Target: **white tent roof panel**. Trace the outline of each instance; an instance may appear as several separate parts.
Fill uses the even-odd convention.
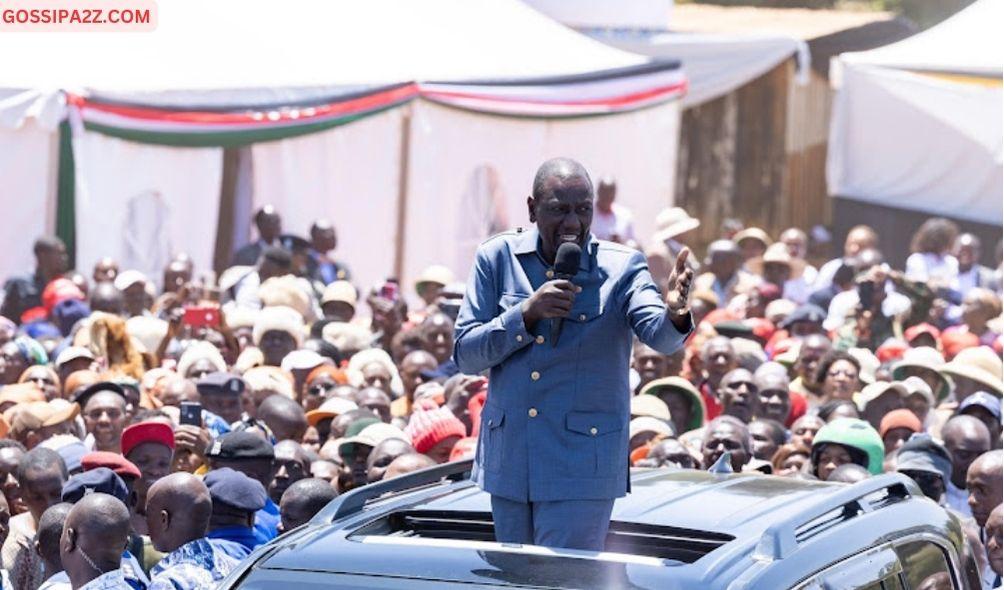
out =
[[[241,90],[257,89],[254,100],[297,100],[300,89],[326,87],[392,83],[415,80],[459,81],[492,78],[516,78],[576,74],[641,64],[646,58],[605,46],[560,25],[516,0],[335,0],[329,1],[287,0],[278,5],[270,0],[172,0],[159,3],[158,29],[150,33],[44,33],[0,35],[0,55],[21,56],[15,60],[5,60],[0,87],[30,89],[92,89],[108,95],[135,95],[150,100],[150,95],[175,90],[164,98],[182,99],[176,91],[188,91],[187,100],[204,103]]]
[[[1004,18],[1004,0],[978,0],[976,2],[935,27],[898,42],[868,51],[842,54],[839,58],[844,63],[880,66],[899,69],[1000,77],[1004,71],[1004,37],[999,30]]]

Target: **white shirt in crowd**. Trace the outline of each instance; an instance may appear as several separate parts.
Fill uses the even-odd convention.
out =
[[[945,493],[948,506],[968,518],[972,518],[972,512],[968,502],[968,494],[966,490],[958,488],[950,481],[948,480]]]
[[[810,296],[817,288],[815,285],[817,278],[818,272],[815,267],[807,264],[801,276],[789,280],[785,282],[783,292],[783,298],[794,302],[798,304],[803,304],[807,302]]]
[[[818,271],[813,286],[813,291],[821,289],[829,286],[832,284],[835,274],[840,267],[843,261],[843,258],[836,258],[823,264]]]
[[[838,293],[832,300],[829,307],[827,317],[824,321],[823,326],[825,330],[834,330],[843,326],[847,319],[854,311],[860,302],[857,288]],[[895,291],[891,285],[886,286],[886,296],[882,303],[881,309],[884,316],[888,318],[893,318],[907,314],[912,306],[909,298]]]
[[[940,255],[929,253],[914,253],[907,258],[905,269],[905,278],[916,281],[925,281],[936,280],[949,283],[958,276],[958,261],[953,255]]]
[[[633,225],[633,214],[626,208],[614,203],[610,213],[603,213],[598,208],[595,210],[591,226],[591,231],[599,240],[610,240],[614,235],[618,236],[621,242],[632,240],[636,241]]]

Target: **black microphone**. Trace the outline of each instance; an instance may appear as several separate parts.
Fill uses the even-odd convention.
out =
[[[565,242],[558,247],[555,258],[554,269],[554,279],[570,280],[575,276],[578,271],[582,252],[581,248],[577,243]],[[563,324],[563,318],[553,318],[551,324],[551,340],[552,346],[556,346],[559,339]]]

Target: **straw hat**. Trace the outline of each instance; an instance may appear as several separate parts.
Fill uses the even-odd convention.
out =
[[[806,262],[801,259],[791,257],[783,243],[779,243],[768,246],[763,256],[747,261],[747,266],[752,273],[763,276],[765,264],[783,264],[789,267],[791,271],[789,279],[795,279],[801,277],[806,267]],[[735,243],[739,243],[737,239]]]
[[[895,380],[904,382],[907,376],[906,371],[911,368],[930,372],[937,375],[941,384],[935,394],[939,400],[944,399],[949,393],[951,389],[951,384],[948,378],[939,371],[945,363],[944,358],[936,349],[924,346],[908,349],[904,354],[902,360],[893,366],[892,375]]]
[[[745,239],[754,239],[760,242],[767,248],[773,244],[773,240],[769,236],[763,229],[755,227],[749,227],[738,232],[733,236],[732,241],[738,245]]]
[[[638,395],[631,398],[630,409],[630,413],[632,417],[648,416],[668,422],[671,418],[670,412],[668,406],[660,399],[653,395]]]
[[[940,368],[941,373],[953,377],[967,378],[985,385],[999,396],[1004,394],[1004,374],[1004,370],[1001,359],[988,347],[980,346],[963,350],[951,361]]]
[[[323,419],[336,417],[342,414],[355,409],[359,406],[352,401],[338,397],[332,397],[323,402],[319,408],[306,413],[306,417],[309,425],[314,426]]]
[[[263,282],[258,289],[258,296],[261,301],[263,308],[285,307],[294,310],[303,318],[310,318],[312,313],[310,296],[301,288],[301,284],[297,278],[291,275],[286,275],[281,277],[272,277]]]
[[[357,303],[357,293],[355,287],[348,281],[340,280],[333,282],[326,287],[322,295],[321,302],[322,305],[327,303],[336,302],[343,302],[355,308]]]
[[[871,384],[876,382],[876,373],[882,364],[872,352],[865,348],[852,348],[846,351],[860,363],[859,380],[866,384]]]
[[[683,208],[677,207],[663,209],[657,216],[655,221],[656,225],[656,230],[653,235],[653,241],[664,241],[675,237],[700,226],[700,221],[690,216]]]
[[[453,273],[449,268],[439,265],[434,265],[425,268],[415,282],[415,290],[421,292],[426,284],[437,284],[443,287],[455,281]]]
[[[909,391],[903,383],[897,382],[876,381],[866,386],[854,397],[859,411],[864,412],[867,405],[888,391],[894,391],[901,399],[909,396]]]

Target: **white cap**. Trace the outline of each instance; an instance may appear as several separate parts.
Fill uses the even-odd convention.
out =
[[[118,274],[114,280],[114,286],[121,291],[123,291],[137,283],[142,283],[145,287],[149,282],[146,276],[141,272],[137,270],[127,270]]]
[[[666,422],[650,416],[641,416],[631,420],[629,424],[629,438],[633,438],[636,435],[642,432],[653,432],[657,434],[661,434],[667,436],[673,436],[673,431],[671,426]]]
[[[95,357],[88,348],[79,346],[69,346],[59,353],[55,362],[55,367],[58,368],[71,361],[82,358],[94,361]]]
[[[321,365],[334,365],[332,360],[322,356],[313,350],[303,349],[299,349],[291,352],[282,359],[280,368],[285,371],[313,369]]]

